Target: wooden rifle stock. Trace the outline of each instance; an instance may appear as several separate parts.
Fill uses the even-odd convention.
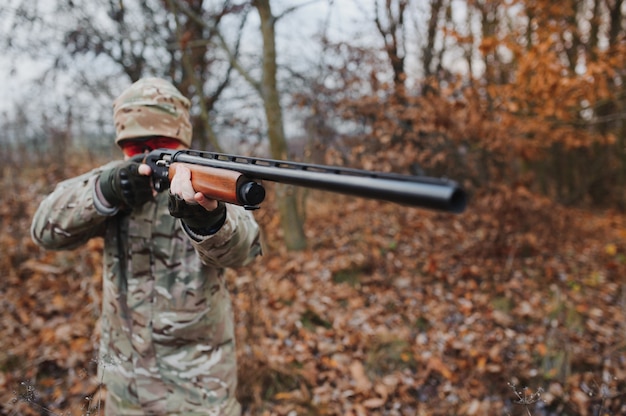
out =
[[[168,178],[174,177],[178,166],[186,166],[191,171],[191,180],[194,190],[215,199],[228,203],[240,205],[251,208],[256,207],[264,200],[265,194],[264,188],[259,184],[251,180],[241,173],[236,171],[186,163],[175,162],[170,165],[168,169]]]
[[[463,212],[466,205],[466,193],[456,182],[445,179],[377,172],[355,169],[240,156],[193,150],[180,150],[158,149],[149,153],[144,160],[151,167],[155,189],[160,192],[169,188],[169,180],[175,173],[177,164],[182,163],[191,170],[193,188],[212,198],[243,206],[248,209],[256,209],[265,197],[265,190],[258,181],[264,180],[363,197],[388,201],[412,206],[457,213]]]

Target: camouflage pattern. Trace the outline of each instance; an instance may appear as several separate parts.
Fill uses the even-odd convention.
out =
[[[113,162],[104,167],[61,183],[41,204],[33,220],[31,231],[34,241],[48,249],[67,249],[77,247],[94,237],[104,237],[103,300],[101,322],[102,328],[99,371],[107,387],[106,415],[238,415],[241,411],[235,397],[236,381],[236,364],[233,314],[224,276],[224,268],[246,265],[260,253],[259,229],[251,214],[238,206],[227,205],[227,221],[218,232],[199,241],[190,238],[180,221],[170,216],[167,206],[167,193],[157,195],[156,199],[131,213],[103,214],[94,203],[96,178],[101,171],[120,162]]]
[[[113,108],[116,137],[115,142],[119,144],[121,140],[151,136],[163,136],[177,139],[187,146],[191,147],[192,137],[192,128],[189,117],[190,101],[185,97],[168,81],[158,78],[145,78],[136,82],[129,87],[114,101]]]

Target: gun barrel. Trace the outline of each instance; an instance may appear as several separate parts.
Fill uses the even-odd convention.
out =
[[[463,212],[466,206],[466,193],[456,182],[445,179],[378,172],[356,169],[240,156],[218,153],[189,150],[176,151],[162,150],[159,157],[166,159],[168,163],[178,162],[195,164],[238,171],[251,179],[269,181],[352,195],[360,197],[377,199],[407,205],[457,213]]]

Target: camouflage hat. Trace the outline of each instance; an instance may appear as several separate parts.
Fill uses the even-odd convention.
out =
[[[191,146],[192,136],[192,128],[189,115],[190,101],[168,81],[158,78],[144,78],[134,83],[121,94],[113,103],[113,112],[116,131],[116,144],[123,140],[127,139],[151,136],[161,136],[173,138],[178,140],[187,146]]]

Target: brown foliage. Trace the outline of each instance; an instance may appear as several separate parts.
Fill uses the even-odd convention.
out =
[[[600,405],[616,414],[624,411],[626,379],[622,274],[626,271],[626,223],[623,215],[593,213],[561,207],[521,186],[514,188],[502,186],[477,193],[466,213],[456,216],[316,192],[309,197],[306,230],[310,248],[299,253],[284,250],[271,198],[256,215],[264,230],[269,249],[253,266],[228,273],[237,317],[238,350],[241,380],[238,394],[248,414],[425,414],[524,414],[525,407],[532,411],[539,396],[544,410],[590,415]],[[101,240],[71,252],[45,252],[33,245],[27,232],[36,204],[58,178],[44,178],[43,168],[4,172],[4,189],[20,189],[19,193],[5,193],[0,215],[2,223],[0,267],[4,278],[1,295],[0,401],[4,414],[86,414],[99,403],[100,391],[93,361],[97,346],[101,275]]]
[[[558,5],[548,0],[506,2],[488,0],[468,3],[468,7],[481,19],[482,31],[479,45],[472,46],[474,33],[458,33],[450,28],[443,31],[465,49],[469,68],[479,55],[485,68],[483,73],[454,76],[442,67],[436,78],[407,80],[401,89],[391,81],[384,82],[385,68],[394,63],[378,60],[375,52],[343,44],[332,45],[340,64],[329,69],[337,87],[332,91],[318,87],[319,95],[334,102],[330,107],[323,99],[312,103],[315,111],[343,119],[358,126],[353,133],[336,140],[337,145],[353,164],[369,168],[410,172],[423,170],[429,174],[463,178],[471,188],[503,184],[523,185],[564,203],[602,207],[626,208],[626,197],[624,193],[626,161],[623,120],[626,50],[619,6],[604,2],[567,2]],[[363,61],[378,69],[371,72],[354,71]],[[596,23],[607,19],[610,12],[612,19],[602,26]]]

